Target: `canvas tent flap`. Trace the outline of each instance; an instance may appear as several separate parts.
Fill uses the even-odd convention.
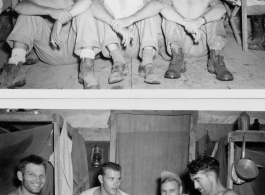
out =
[[[131,113],[120,113],[116,115],[117,135],[117,161],[122,167],[122,178],[121,189],[130,194],[147,194],[145,195],[157,194],[159,180],[160,178],[160,173],[165,170],[173,172],[178,174],[182,177],[188,160],[189,142],[191,115],[185,114],[176,116],[172,115],[160,115],[156,113],[149,113],[149,114],[137,112],[139,114]],[[137,186],[137,188],[133,188],[133,186]]]
[[[53,125],[49,124],[44,126],[35,128],[30,130],[25,130],[18,132],[2,134],[0,136],[0,194],[7,194],[16,188],[19,183],[16,178],[16,166],[19,160],[29,155],[34,154],[39,155],[46,159],[52,154],[53,150],[53,137],[51,133]],[[47,175],[50,181],[46,183],[44,187],[45,191],[45,194],[53,194],[48,192],[53,190],[53,181],[50,179],[54,178],[49,176],[51,175]],[[50,169],[47,173],[51,173]]]

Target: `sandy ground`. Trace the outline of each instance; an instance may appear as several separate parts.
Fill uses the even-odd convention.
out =
[[[243,52],[241,45],[237,44],[232,32],[228,28],[228,42],[224,52],[226,67],[231,71],[234,76],[234,81],[223,82],[216,79],[214,75],[207,72],[207,63],[208,57],[206,56],[198,58],[186,59],[187,65],[187,72],[183,74],[181,78],[176,80],[166,79],[164,78],[164,74],[168,67],[169,61],[165,61],[159,56],[154,60],[158,76],[161,82],[161,85],[152,85],[144,83],[143,79],[139,77],[137,70],[140,63],[140,61],[136,59],[126,59],[127,62],[131,70],[129,76],[122,82],[115,84],[108,84],[108,79],[111,69],[111,61],[107,59],[99,59],[95,61],[95,76],[98,80],[102,89],[265,89],[265,78],[264,74],[265,70],[265,51],[253,51]],[[31,66],[23,66],[27,76],[27,82],[23,89],[83,89],[82,85],[78,83],[78,65],[76,64],[64,66],[51,66],[41,62]],[[9,47],[4,43],[0,43],[0,68],[8,59],[10,51]]]

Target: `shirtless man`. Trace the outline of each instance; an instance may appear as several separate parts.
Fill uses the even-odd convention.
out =
[[[167,48],[168,53],[172,55],[172,59],[164,76],[170,79],[177,79],[181,77],[181,73],[185,73],[186,69],[184,59],[183,57],[207,55],[209,47],[210,51],[210,57],[207,65],[209,73],[216,74],[216,79],[223,81],[229,81],[233,80],[233,75],[226,68],[223,59],[222,51],[226,43],[226,33],[221,19],[226,11],[224,6],[220,0],[162,0],[163,6],[161,13],[163,17],[162,28],[165,35]]]
[[[158,15],[163,6],[158,0],[95,0],[90,8],[93,10],[94,17],[98,20],[99,36],[103,55],[108,58],[112,58],[113,64],[111,74],[108,80],[110,84],[119,82],[123,80],[127,74],[128,76],[129,69],[124,57],[131,58],[135,58],[139,56],[142,60],[141,64],[138,69],[139,75],[144,78],[144,82],[151,84],[160,84],[156,76],[156,72],[154,68],[153,59],[158,50],[158,33],[160,29],[160,19]]]
[[[95,187],[81,193],[81,195],[129,195],[119,189],[121,177],[121,166],[118,164],[111,162],[106,162],[104,163],[103,163],[99,171],[99,173],[98,178],[100,182],[100,186],[99,187]]]
[[[219,161],[214,158],[203,154],[203,155],[199,156],[196,160],[191,161],[187,166],[187,169],[194,184],[195,189],[199,190],[199,192],[203,195],[240,195],[237,191],[230,189],[225,188],[221,183],[218,175],[220,170],[219,167]]]
[[[74,2],[74,0],[24,0],[15,6],[15,11],[20,14],[13,30],[7,39],[8,43],[12,49],[12,54],[7,64],[4,64],[3,71],[0,80],[2,87],[9,88],[20,87],[26,84],[26,78],[25,74],[22,70],[22,66],[25,61],[25,57],[32,49],[34,47],[39,58],[44,62],[51,65],[65,65],[77,63],[79,62],[78,55],[81,59],[79,74],[79,82],[83,84],[85,89],[90,89],[99,88],[99,85],[93,75],[93,70],[95,53],[100,51],[98,41],[96,26],[94,17],[88,9],[93,1],[89,0],[78,0]]]

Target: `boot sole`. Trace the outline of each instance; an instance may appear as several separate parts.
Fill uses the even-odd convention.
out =
[[[9,89],[15,89],[17,87],[22,87],[26,84],[26,80],[21,80],[23,81],[19,81],[10,86],[6,87]]]
[[[100,89],[100,85],[99,84],[90,86],[91,87],[86,88],[84,87],[85,83],[83,79],[84,78],[79,78],[81,77],[80,74],[78,79],[79,83],[83,85],[83,89]]]
[[[178,76],[175,77],[174,75],[166,75],[165,73],[164,78],[171,79],[177,79],[181,78],[181,74],[178,78]],[[185,66],[184,68],[180,70],[180,73],[185,73],[187,70]]]
[[[127,68],[124,72],[123,70],[123,76],[119,79],[117,79],[115,80],[116,79],[112,80],[108,79],[108,83],[110,84],[114,84],[122,81],[129,75],[129,71]]]

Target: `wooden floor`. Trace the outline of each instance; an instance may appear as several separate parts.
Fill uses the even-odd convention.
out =
[[[224,53],[226,66],[234,75],[234,81],[222,82],[216,79],[214,75],[207,72],[207,56],[191,59],[186,59],[187,65],[187,72],[183,74],[181,78],[176,80],[166,79],[164,78],[164,74],[168,67],[169,61],[165,61],[159,56],[155,60],[155,64],[158,76],[161,82],[161,85],[154,85],[146,84],[142,78],[140,78],[137,72],[140,61],[136,59],[126,59],[130,67],[130,75],[122,82],[115,84],[108,84],[108,79],[111,69],[111,61],[109,60],[98,59],[95,63],[95,75],[99,82],[102,89],[265,89],[265,51],[252,51],[250,50],[246,53],[242,51],[242,47],[236,43],[232,32],[228,32],[228,41]],[[27,84],[21,88],[26,89],[82,89],[82,85],[78,84],[78,75],[77,64],[64,66],[52,66],[39,62],[38,64],[31,66],[24,66],[24,71],[26,71],[27,79]],[[9,56],[9,48],[4,44],[0,44],[0,60],[0,69]]]

